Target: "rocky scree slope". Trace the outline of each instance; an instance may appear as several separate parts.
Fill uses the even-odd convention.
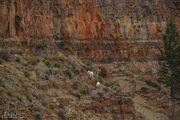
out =
[[[161,86],[155,82],[158,67],[157,61],[141,62],[116,62],[109,64],[97,64],[87,61],[82,61],[74,57],[65,57],[62,53],[50,54],[46,53],[40,54],[29,52],[21,52],[27,50],[20,50],[16,49],[8,52],[1,52],[0,77],[0,115],[4,118],[13,118],[19,119],[21,118],[31,120],[35,119],[36,120],[57,120],[61,119],[74,120],[118,120],[168,120],[169,109],[168,105],[169,99],[168,100],[169,92]],[[95,75],[93,78],[87,74],[88,70],[94,71]],[[98,87],[95,86],[98,80],[102,84]]]

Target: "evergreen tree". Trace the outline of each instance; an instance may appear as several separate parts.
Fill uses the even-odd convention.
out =
[[[171,21],[170,20],[167,24],[167,27],[164,35],[163,36],[163,49],[160,49],[161,55],[161,59],[162,57],[160,64],[160,68],[161,66],[159,73],[159,81],[164,83],[165,84],[170,87],[171,97],[171,98],[173,105],[172,110],[172,114],[170,115],[170,119],[174,120],[175,98],[176,100],[179,99],[180,99],[180,41],[177,29],[176,30],[176,25]]]
[[[169,86],[171,91],[171,95],[172,99],[174,99],[179,98],[180,94],[180,41],[177,29],[175,24],[171,21],[170,20],[167,24],[167,27],[164,35],[163,36],[163,49],[159,50],[161,51],[161,56],[162,60],[160,65],[161,67],[160,71],[159,72],[159,80],[164,83],[168,86]]]

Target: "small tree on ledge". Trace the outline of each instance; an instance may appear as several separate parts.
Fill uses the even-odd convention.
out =
[[[166,30],[164,35],[163,36],[163,49],[160,49],[161,54],[161,58],[159,74],[159,81],[164,83],[165,84],[169,87],[170,87],[171,97],[173,104],[175,99],[179,99],[180,97],[180,41],[178,33],[176,26],[172,21],[168,21]],[[172,115],[172,120],[173,118],[173,116],[175,115]],[[174,114],[174,112],[172,113]]]

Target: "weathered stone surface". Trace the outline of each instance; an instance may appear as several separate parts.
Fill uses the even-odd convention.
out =
[[[63,49],[72,52],[75,50],[78,56],[97,57],[95,58],[99,59],[105,56],[111,56],[124,59],[129,58],[135,58],[138,56],[144,56],[152,58],[152,56],[156,56],[158,54],[155,48],[157,44],[159,44],[158,40],[160,39],[161,34],[165,28],[165,24],[167,19],[172,16],[172,14],[169,6],[178,10],[179,6],[178,7],[179,2],[177,0],[173,3],[169,0],[138,0],[134,1],[130,0],[0,0],[0,38],[11,37],[22,38],[28,40],[29,36],[37,39],[42,38],[50,38],[55,39],[59,42],[63,42],[64,44]],[[176,22],[178,27],[180,27],[180,21],[179,17],[176,17]],[[180,12],[176,12],[177,14]]]

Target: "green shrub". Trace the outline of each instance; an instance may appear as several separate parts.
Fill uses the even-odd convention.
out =
[[[114,83],[112,81],[108,81],[103,84],[107,87],[110,87],[114,85]]]
[[[38,100],[40,100],[40,99],[37,93],[33,91],[32,96]]]
[[[158,89],[159,90],[161,90],[161,87],[158,85],[159,84],[152,81],[145,81],[146,84],[150,86]]]
[[[107,76],[107,69],[104,67],[100,67],[100,69],[99,76],[103,78],[106,78]]]
[[[47,44],[43,43],[39,43],[35,45],[35,49],[39,51],[45,50],[47,48]]]
[[[13,97],[13,99],[15,95],[13,93],[9,92],[6,94],[10,97]]]
[[[8,50],[1,50],[0,53],[0,59],[1,59],[8,62],[9,61],[10,61],[11,54],[10,53]]]
[[[5,83],[1,80],[0,81],[0,87],[6,88],[4,87],[6,87]]]
[[[86,84],[82,83],[78,86],[78,91],[82,94],[86,95],[89,94],[90,90],[88,86]]]
[[[51,67],[53,67],[60,68],[61,66],[60,62],[53,60],[49,58],[46,58],[42,61],[44,62],[46,66]]]
[[[22,87],[27,91],[28,90],[28,86],[26,85],[24,84],[26,83],[22,84]]]
[[[163,47],[161,48],[159,48],[161,55],[161,61],[159,62],[160,64],[159,77],[158,81],[161,82],[170,87],[170,95],[173,101],[175,99],[180,99],[180,91],[179,93],[180,87],[180,41],[179,32],[177,28],[176,29],[176,25],[173,20],[169,20],[171,21],[168,21],[167,26],[165,32],[163,36]]]
[[[14,108],[10,108],[9,110],[9,114],[14,115],[18,114],[17,113],[17,110]]]
[[[69,64],[71,68],[71,71],[76,74],[79,74],[82,69],[80,65],[74,61],[70,60],[72,61],[69,61]]]
[[[53,73],[52,69],[48,69],[46,72],[47,75],[52,75]]]
[[[43,100],[42,105],[45,107],[47,107],[48,103],[44,101]]]
[[[63,71],[64,74],[69,77],[73,77],[71,76],[73,75],[71,70],[69,69],[67,69]]]
[[[34,57],[33,57],[29,59],[28,63],[32,65],[37,65],[40,61],[38,58]]]
[[[20,101],[22,102],[23,98],[20,96],[14,93],[10,92],[9,92],[6,94],[10,97],[15,98]]]
[[[41,114],[40,113],[36,113],[35,116],[35,120],[41,120]]]
[[[53,66],[59,68],[61,67],[60,63],[56,62],[55,61]]]
[[[16,98],[20,101],[22,102],[23,98],[22,97],[17,95]]]
[[[30,102],[32,102],[32,98],[28,95],[27,94],[26,99]]]
[[[51,67],[53,64],[53,62],[47,59],[45,60],[44,61],[45,65],[49,67]]]
[[[80,99],[81,97],[81,93],[78,91],[77,90],[74,94],[74,96]]]
[[[49,76],[51,75],[45,74],[42,76],[41,75],[41,79],[44,80],[50,80],[50,77]]]
[[[24,73],[25,77],[28,77],[26,78],[30,77],[30,75],[29,71],[25,70]]]
[[[20,57],[16,55],[15,57],[15,61],[19,63],[21,62],[21,58]]]
[[[82,94],[86,95],[90,93],[90,89],[89,88],[86,84],[82,83],[78,85],[77,84],[77,89],[74,94],[74,96],[80,99]]]
[[[0,64],[4,63],[3,62],[2,58],[1,60],[0,58]]]
[[[103,92],[98,92],[97,94],[99,98],[100,99],[104,99],[105,97]]]
[[[58,112],[58,117],[59,115],[60,120],[66,120],[65,112],[61,110],[62,111]]]

